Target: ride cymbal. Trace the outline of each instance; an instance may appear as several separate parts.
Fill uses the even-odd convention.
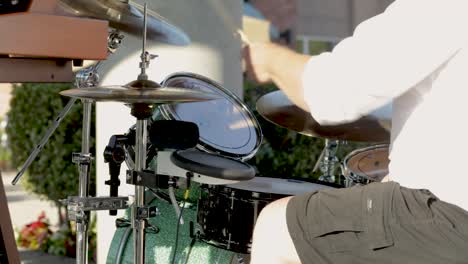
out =
[[[76,16],[100,19],[109,21],[110,26],[133,35],[139,36],[143,30],[143,19],[142,6],[136,3],[128,3],[128,1],[112,0],[59,0],[60,5],[63,10]],[[185,32],[170,23],[160,15],[153,11],[148,10],[147,31],[149,40],[159,41],[174,45],[186,45],[190,44],[190,39]]]
[[[388,142],[390,139],[390,133],[388,124],[392,121],[384,119],[379,119],[373,116],[365,116],[353,122],[334,125],[321,125],[312,117],[310,113],[303,110],[290,101],[282,91],[275,91],[261,97],[256,104],[258,112],[266,119],[271,122],[282,127],[286,128],[308,136],[332,139],[365,142]]]

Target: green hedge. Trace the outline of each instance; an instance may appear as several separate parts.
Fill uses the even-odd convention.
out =
[[[82,104],[78,101],[62,122],[38,156],[29,168],[26,175],[22,180],[27,189],[52,201],[58,205],[59,200],[78,193],[78,173],[77,166],[71,162],[72,152],[81,152],[82,110]],[[14,86],[12,94],[11,108],[8,114],[8,121],[7,130],[12,156],[13,166],[19,169],[43,136],[54,120],[63,109],[70,98],[59,96],[59,91],[70,88],[70,84],[23,84]],[[94,154],[94,112],[93,114],[91,147]],[[94,177],[92,177],[90,189],[91,194],[95,193]],[[94,163],[91,175],[95,176]]]

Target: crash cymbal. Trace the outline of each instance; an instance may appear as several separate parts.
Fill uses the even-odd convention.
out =
[[[188,102],[196,102],[217,99],[221,98],[218,95],[193,89],[170,87],[160,87],[160,85],[151,81],[135,81],[126,85],[120,86],[108,86],[85,88],[78,88],[61,91],[60,95],[83,99],[90,99],[96,101],[110,101],[128,103],[145,103],[166,104]]]
[[[388,142],[390,139],[389,119],[379,119],[373,116],[365,116],[353,122],[335,125],[322,126],[312,117],[310,113],[303,110],[291,102],[282,91],[275,91],[261,97],[257,102],[257,111],[267,120],[275,124],[292,130],[308,136],[342,140],[366,142]]]
[[[60,7],[67,12],[77,16],[108,20],[111,27],[121,30],[124,32],[138,36],[141,35],[143,24],[142,6],[136,3],[120,0],[59,0]],[[174,45],[189,45],[190,39],[182,30],[168,22],[165,18],[153,11],[148,10],[147,31],[149,40],[159,41]]]

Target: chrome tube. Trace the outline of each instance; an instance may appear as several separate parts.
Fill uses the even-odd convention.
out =
[[[76,236],[77,241],[76,248],[76,264],[88,264],[88,238],[89,228],[88,223],[90,215],[89,212],[85,212],[85,216],[81,221],[76,223],[76,229],[77,227]],[[90,150],[90,132],[91,124],[92,102],[91,100],[82,100],[83,104],[83,113],[82,136],[82,144],[81,155],[90,157],[89,148]],[[79,197],[88,197],[89,193],[90,171],[90,162],[79,163]]]
[[[144,186],[135,186],[135,200],[133,208],[133,220],[134,248],[134,264],[144,264],[145,254],[145,237],[146,219],[137,219],[137,212],[138,208],[145,206]],[[135,159],[135,171],[139,172],[144,170],[146,164],[147,140],[147,119],[142,120],[138,119],[136,124]]]

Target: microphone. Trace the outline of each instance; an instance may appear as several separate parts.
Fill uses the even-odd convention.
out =
[[[155,120],[151,125],[149,133],[151,145],[157,149],[171,149],[182,150],[192,148],[196,146],[199,140],[199,131],[198,126],[194,123],[185,121],[171,120]]]

